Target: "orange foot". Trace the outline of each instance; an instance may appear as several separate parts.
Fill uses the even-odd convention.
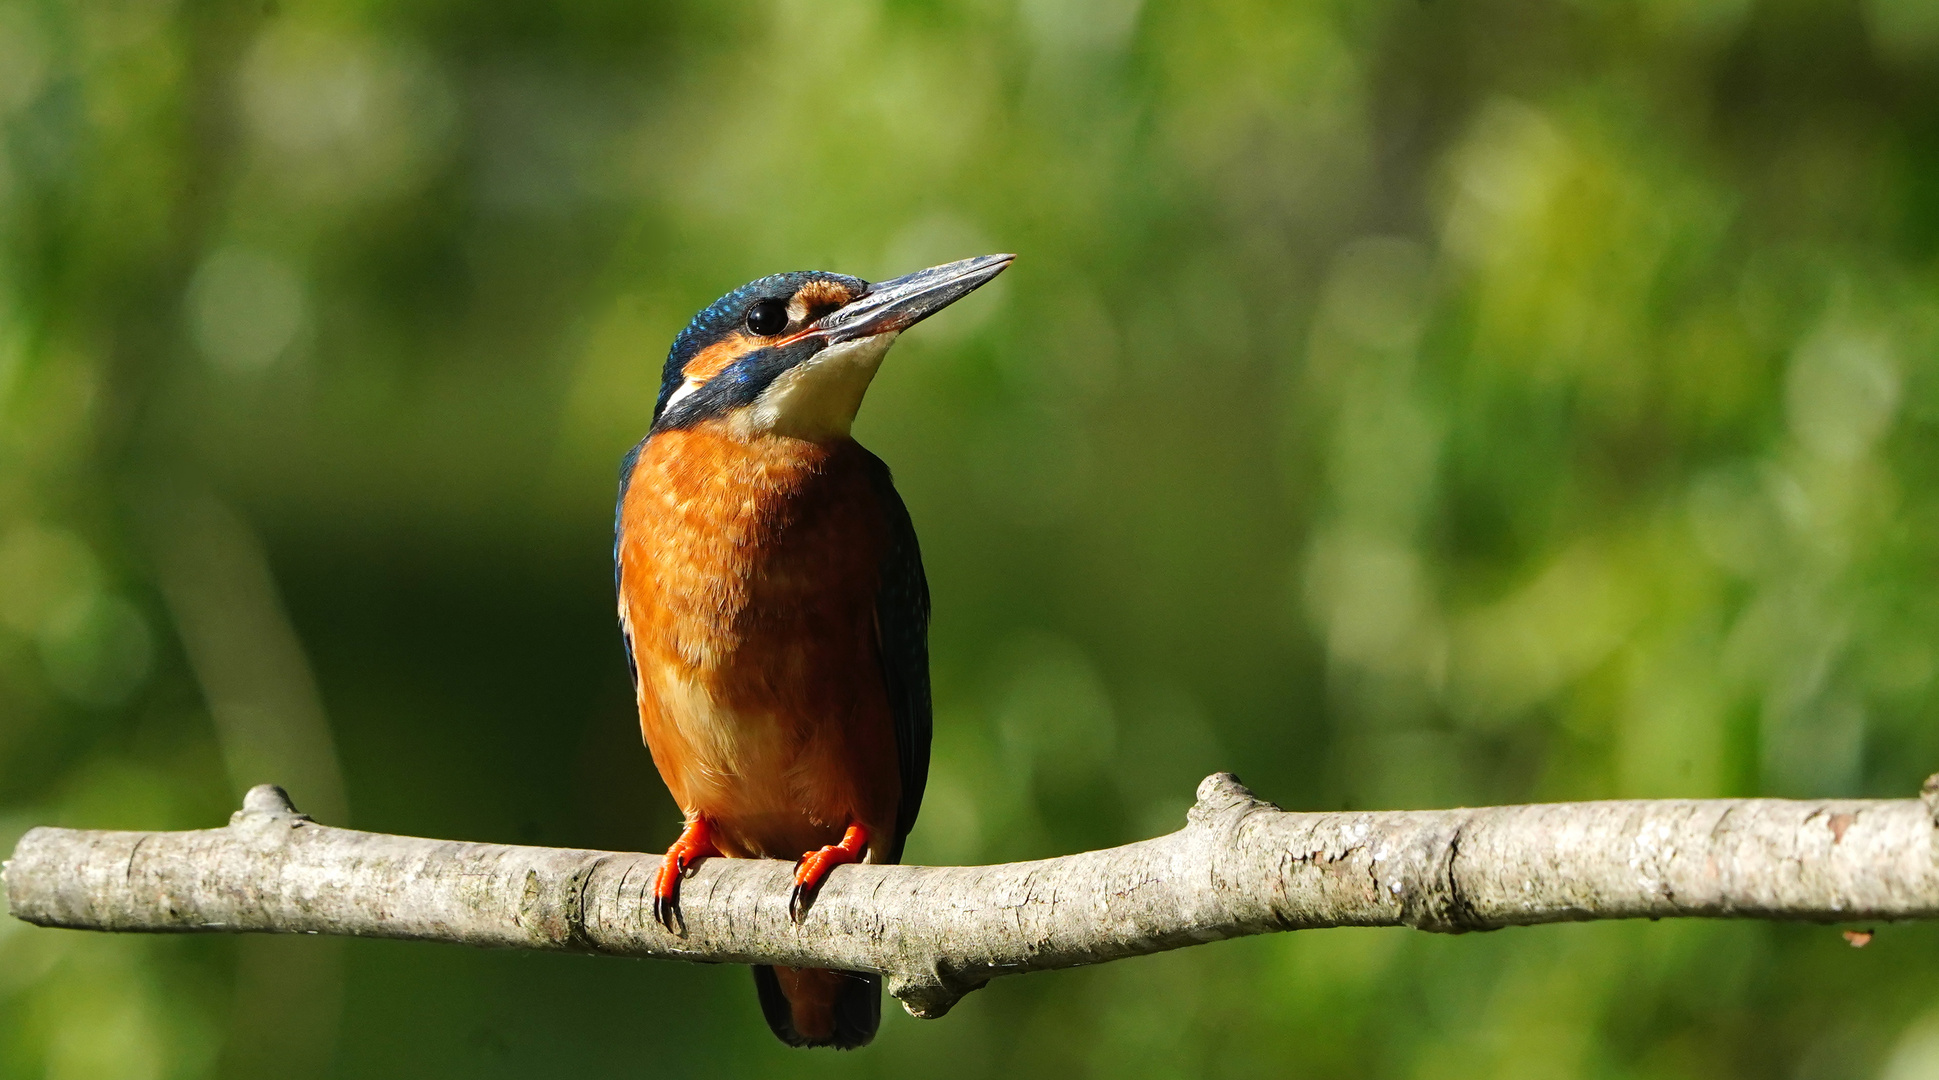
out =
[[[679,932],[675,922],[681,922],[678,907],[678,890],[681,879],[700,859],[721,854],[712,839],[712,826],[705,818],[697,816],[686,823],[680,836],[668,849],[655,880],[653,915],[670,932]]]
[[[861,861],[868,842],[868,830],[859,823],[849,826],[839,844],[826,846],[817,851],[804,854],[798,863],[789,908],[791,920],[797,923],[801,921],[823,881],[835,866]]]

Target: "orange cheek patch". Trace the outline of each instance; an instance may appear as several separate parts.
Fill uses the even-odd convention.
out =
[[[834,281],[816,280],[808,283],[796,292],[789,305],[788,311],[791,322],[801,323],[848,303],[854,298],[846,287]]]
[[[823,280],[816,280],[804,285],[796,295],[812,309],[845,304],[853,299],[846,286],[836,282]]]
[[[698,383],[705,383],[724,370],[736,360],[761,346],[745,333],[737,333],[704,348],[688,361],[683,370],[684,377]]]

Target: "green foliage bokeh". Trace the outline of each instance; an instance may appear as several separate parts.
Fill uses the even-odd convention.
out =
[[[935,599],[936,760],[912,862],[1006,861],[1115,844],[1177,827],[1199,777],[1224,768],[1291,808],[1396,808],[1602,797],[1908,795],[1939,765],[1939,466],[1939,6],[1928,0],[1372,0],[1366,3],[876,2],[0,0],[0,851],[35,823],[143,829],[218,825],[251,782],[285,781],[301,806],[370,830],[563,846],[660,849],[678,820],[639,743],[612,617],[609,534],[616,462],[646,426],[666,345],[695,309],[750,277],[815,267],[879,278],[990,250],[1021,254],[1006,276],[897,344],[856,429],[894,468],[921,534]],[[788,1052],[765,1034],[744,972],[378,942],[126,938],[39,931],[0,916],[0,1077],[703,1075],[1589,1077],[1939,1078],[1939,933],[1895,926],[1858,952],[1833,929],[1751,924],[1570,925],[1446,939],[1399,930],[1287,934],[992,985],[934,1024],[891,1013],[874,1048],[844,1057]]]

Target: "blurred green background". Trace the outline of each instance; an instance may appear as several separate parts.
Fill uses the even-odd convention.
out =
[[[1394,808],[1625,796],[1910,795],[1939,764],[1939,4],[1929,0],[1403,0],[1197,4],[1131,0],[717,4],[652,0],[0,0],[0,852],[32,824],[177,829],[221,824],[249,783],[277,780],[322,821],[439,837],[658,851],[678,820],[639,743],[612,613],[609,528],[617,460],[646,427],[668,341],[698,307],[753,276],[819,267],[879,278],[988,250],[1022,253],[1009,274],[900,343],[864,408],[857,435],[892,464],[921,533],[935,598],[936,760],[912,862],[1004,861],[1115,844],[1177,828],[1199,777],[1226,768],[1290,808]],[[1828,928],[1676,923],[1547,927],[1449,939],[1401,930],[1287,934],[994,984],[936,1023],[891,1012],[876,1046],[851,1056],[789,1052],[765,1033],[745,971],[382,942],[126,938],[37,930],[0,916],[0,1078],[667,1076],[671,1075],[1939,1078],[1939,927],[1888,927],[1862,952]]]

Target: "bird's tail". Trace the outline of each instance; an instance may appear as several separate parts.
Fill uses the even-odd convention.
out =
[[[832,1046],[838,1049],[855,1049],[870,1043],[879,1027],[881,980],[878,975],[839,971],[762,966],[752,968],[763,1014],[774,1034],[786,1044],[797,1047]]]

